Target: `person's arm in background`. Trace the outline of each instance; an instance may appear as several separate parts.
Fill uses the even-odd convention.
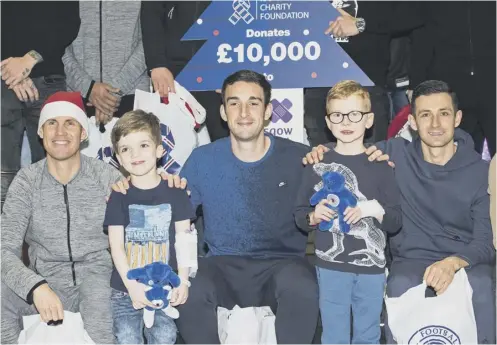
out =
[[[161,97],[166,97],[169,91],[175,92],[174,85],[174,77],[169,68],[169,62],[167,56],[167,42],[166,35],[168,15],[170,11],[174,11],[174,7],[177,6],[177,2],[165,1],[143,1],[141,4],[141,10],[140,17],[142,33],[143,46],[146,64],[146,68],[150,71],[152,82],[155,91],[158,91]]]
[[[490,216],[493,234],[494,242],[494,247],[497,247],[496,226],[496,172],[497,174],[496,167],[496,158],[495,154],[491,161],[489,171],[489,186],[488,191],[490,198]]]
[[[79,6],[79,2],[66,1],[58,3],[58,16],[64,16],[63,20],[59,21],[55,20],[43,27],[30,30],[29,49],[25,51],[25,55],[21,57],[10,57],[2,61],[2,79],[5,80],[7,86],[14,86],[20,83],[26,78],[28,78],[35,66],[45,62],[49,62],[60,59],[60,55],[64,52],[65,48],[76,38],[80,27]],[[23,39],[19,37],[15,39]]]
[[[64,70],[66,77],[66,83],[69,90],[80,92],[85,101],[88,102],[98,110],[99,116],[96,118],[100,121],[104,122],[107,115],[112,114],[117,110],[118,98],[112,94],[118,92],[118,89],[109,84],[95,81],[80,64],[74,52],[75,47],[82,49],[84,37],[81,31],[74,41],[66,49],[62,59],[64,66]]]
[[[138,30],[139,34],[134,44],[134,48],[127,60],[121,69],[109,82],[109,84],[118,89],[125,95],[134,92],[137,83],[142,76],[147,73],[147,68],[145,62],[145,58],[141,30]]]
[[[393,14],[393,2],[371,2],[365,1],[360,3],[358,14],[357,18],[347,12],[342,8],[336,8],[340,15],[333,21],[331,21],[329,26],[325,33],[326,34],[331,34],[336,37],[349,37],[358,35],[361,33],[357,27],[356,23],[361,19],[363,19],[365,23],[364,32],[379,34],[390,34]]]
[[[422,82],[428,79],[429,71],[430,66],[433,60],[434,50],[434,28],[432,19],[430,16],[430,5],[429,1],[425,2],[421,1],[422,2],[416,2],[417,11],[412,14],[421,19],[422,25],[413,30],[410,34],[411,42],[410,53],[411,51],[409,74],[409,84],[408,93],[409,101],[411,101],[412,93],[413,89]]]
[[[84,99],[89,99],[91,88],[95,82],[91,76],[84,70],[77,60],[74,53],[74,46],[82,45],[82,38],[78,36],[73,42],[73,43],[66,48],[65,53],[62,58],[65,73],[66,77],[66,83],[68,88],[73,91],[80,92]]]

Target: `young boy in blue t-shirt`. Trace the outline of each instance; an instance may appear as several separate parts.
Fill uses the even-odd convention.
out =
[[[162,262],[177,268],[181,282],[180,286],[172,290],[170,304],[174,306],[185,303],[188,297],[189,278],[197,267],[196,256],[196,233],[190,231],[190,220],[195,216],[186,191],[168,187],[167,182],[162,180],[156,169],[157,159],[161,158],[163,153],[162,138],[159,119],[151,113],[136,110],[127,113],[117,121],[112,131],[111,138],[113,146],[120,164],[130,175],[130,187],[125,194],[113,191],[107,205],[104,224],[108,229],[111,252],[115,267],[111,278],[114,330],[118,344],[144,343],[143,334],[149,344],[175,344],[177,330],[173,319],[161,310],[155,311],[155,319],[152,328],[144,327],[143,315],[145,306],[156,307],[145,297],[146,285],[126,278],[128,271],[155,262]]]

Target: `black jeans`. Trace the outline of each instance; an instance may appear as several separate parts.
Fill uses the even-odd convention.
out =
[[[49,75],[51,76],[32,78],[32,79],[39,92],[39,100],[32,102],[21,102],[13,91],[9,89],[2,80],[1,107],[1,200],[2,208],[8,188],[14,177],[20,169],[21,157],[21,150],[24,130],[26,130],[30,146],[32,161],[34,163],[44,158],[45,152],[37,133],[40,111],[43,104],[49,96],[58,91],[66,91],[66,86],[65,77],[60,75]]]
[[[311,344],[316,330],[319,311],[318,300],[318,291],[315,270],[304,257],[297,257],[277,259],[256,259],[238,256],[213,256],[205,258],[199,258],[199,265],[197,275],[192,281],[187,303],[178,307],[180,314],[180,318],[176,320],[181,336],[187,344],[219,344],[217,313],[217,307],[221,306],[231,310],[236,304],[242,308],[253,306],[270,306],[276,317],[275,327],[278,344],[287,344],[292,343]]]
[[[325,121],[326,111],[326,95],[330,88],[307,88],[304,94],[304,125],[306,129],[310,144],[314,146],[327,143],[336,140],[327,126]],[[370,94],[372,110],[375,114],[374,119],[374,124],[372,128],[366,131],[365,138],[365,142],[372,143],[386,139],[390,114],[390,104],[388,96],[385,90],[380,87],[375,86],[371,87],[366,87]]]

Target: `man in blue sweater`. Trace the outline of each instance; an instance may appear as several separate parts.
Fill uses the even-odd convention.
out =
[[[264,123],[271,117],[271,87],[262,74],[244,70],[232,74],[223,82],[221,116],[229,126],[230,136],[194,150],[182,170],[181,175],[187,179],[192,201],[195,208],[202,204],[205,224],[205,240],[209,251],[205,258],[200,258],[197,276],[192,281],[188,303],[179,307],[180,317],[177,321],[179,330],[186,343],[219,343],[217,319],[217,310],[219,306],[231,309],[237,304],[241,307],[258,306],[270,306],[276,315],[276,334],[278,343],[311,343],[316,328],[318,313],[318,290],[314,271],[305,258],[306,235],[297,228],[293,218],[293,208],[304,169],[299,159],[309,150],[306,146],[288,140],[275,137],[264,133]]]
[[[411,143],[400,138],[378,143],[368,151],[379,150],[386,153],[395,164],[395,176],[402,196],[403,228],[391,241],[393,258],[387,283],[387,295],[395,298],[425,280],[432,293],[442,294],[451,283],[456,271],[465,267],[473,292],[473,306],[478,330],[478,343],[496,343],[495,292],[493,277],[495,266],[495,250],[492,243],[492,233],[489,214],[488,177],[488,165],[474,149],[473,141],[466,132],[457,129],[463,114],[458,108],[457,97],[444,81],[426,81],[417,86],[413,93],[410,123],[419,136]],[[326,149],[321,148],[305,158],[310,163],[315,163]],[[387,343],[394,343],[392,336],[387,330]],[[377,151],[369,159],[374,160],[381,152]]]

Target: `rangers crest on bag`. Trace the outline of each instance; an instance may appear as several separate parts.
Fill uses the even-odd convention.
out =
[[[460,338],[457,334],[447,327],[435,325],[431,325],[422,328],[413,334],[409,340],[408,344],[461,344]]]

